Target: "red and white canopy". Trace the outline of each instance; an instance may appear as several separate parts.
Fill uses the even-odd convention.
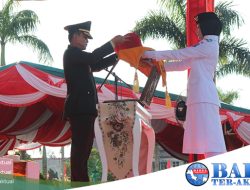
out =
[[[62,70],[46,66],[24,62],[21,62],[0,68],[0,156],[5,154],[10,149],[16,148],[23,149],[30,149],[38,147],[42,145],[53,146],[63,146],[71,143],[71,135],[69,123],[62,120],[63,107],[66,94],[66,83],[65,83]],[[175,118],[174,111],[175,101],[172,101],[172,108],[165,108],[165,97],[156,97],[155,95],[150,106],[147,110],[152,114],[152,124],[155,130],[157,142],[163,146],[167,151],[180,158],[183,158],[181,151],[182,146],[183,128],[177,122]],[[250,111],[242,112],[235,111],[235,107],[231,106],[232,109],[224,108],[221,109],[221,120],[225,127],[225,132],[226,142],[229,150],[237,148],[250,143]],[[112,100],[115,96],[115,87],[110,84],[105,84],[98,92],[99,101]],[[138,98],[141,94],[136,94],[131,90],[122,86],[118,86],[118,99]],[[231,126],[230,130],[226,124]]]

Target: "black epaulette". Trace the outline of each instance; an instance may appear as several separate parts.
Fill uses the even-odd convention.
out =
[[[214,40],[210,39],[204,39],[208,42],[212,42]]]

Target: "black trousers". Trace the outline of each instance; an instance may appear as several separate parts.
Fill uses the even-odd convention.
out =
[[[71,155],[71,160],[70,158],[71,166],[71,181],[88,182],[89,182],[88,169],[87,164],[91,151],[93,143],[94,135],[94,124],[96,117],[95,115],[82,115],[78,116],[70,117],[69,120],[71,127],[72,134]]]

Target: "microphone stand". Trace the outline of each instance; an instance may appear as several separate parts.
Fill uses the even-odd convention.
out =
[[[103,86],[107,79],[114,69],[118,62],[118,60],[112,67],[110,71],[106,68],[103,70],[105,70],[109,73],[108,74],[102,83],[99,87],[98,90],[100,90],[102,86]]]
[[[118,81],[120,81],[125,84],[128,88],[132,90],[133,88],[119,77],[117,76],[115,72],[111,72],[112,76],[113,75],[115,79],[115,100],[118,100]]]
[[[114,76],[115,80],[114,79],[115,87],[115,100],[118,100],[118,81],[120,81],[125,84],[128,88],[132,90],[132,87],[124,81],[119,77],[117,76],[115,72],[112,72],[117,63],[117,62],[112,66],[111,70],[106,69],[108,68],[103,69],[108,72],[108,74],[102,83],[99,87],[98,90],[100,90],[102,86],[103,86],[110,74]]]

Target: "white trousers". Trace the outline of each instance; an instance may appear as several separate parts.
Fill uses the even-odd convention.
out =
[[[219,112],[219,106],[209,103],[198,103],[196,104],[188,105],[186,119],[184,123],[184,130],[183,149],[183,153],[203,154],[207,152],[222,153],[226,152],[226,148],[223,133]]]

